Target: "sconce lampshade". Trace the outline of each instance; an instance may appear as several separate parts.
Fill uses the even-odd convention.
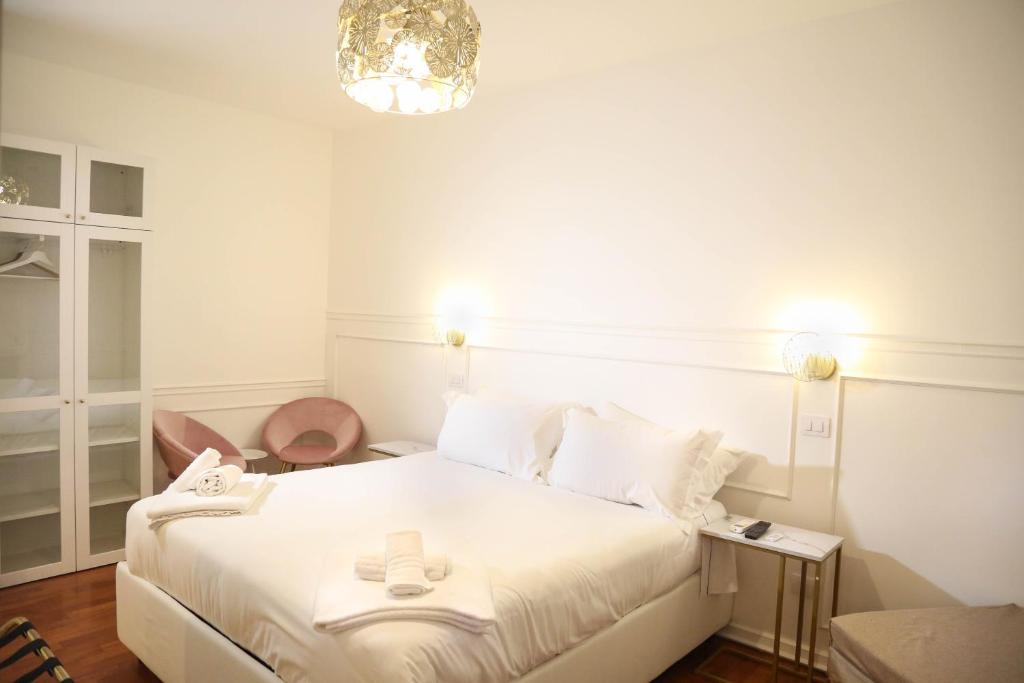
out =
[[[814,332],[803,332],[795,335],[788,340],[783,349],[783,362],[786,372],[801,381],[809,382],[830,378],[836,369],[836,361],[834,356],[827,346],[824,338]]]
[[[472,96],[478,79],[481,28],[473,10],[465,0],[344,0],[339,10],[338,29],[337,71],[341,85],[350,97],[375,111],[408,114],[431,114],[465,107]]]

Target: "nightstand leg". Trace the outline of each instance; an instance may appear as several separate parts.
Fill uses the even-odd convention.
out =
[[[772,676],[772,682],[777,683],[778,678],[779,656],[781,634],[782,614],[785,580],[785,575],[786,557],[780,555],[780,561],[778,573],[778,583],[773,653]]]
[[[797,622],[797,626],[794,658],[795,664],[799,667],[801,659],[801,651],[805,605],[805,589],[807,569],[807,565],[806,561],[801,561],[801,567]]]
[[[837,615],[840,573],[841,565],[842,545],[836,551],[834,563],[834,575],[831,617],[835,618]]]
[[[816,633],[818,626],[818,619],[820,599],[821,583],[821,574],[822,562],[817,562],[815,568],[811,622],[811,630],[809,638],[808,670],[807,679],[808,683],[812,683],[813,679],[816,637]]]

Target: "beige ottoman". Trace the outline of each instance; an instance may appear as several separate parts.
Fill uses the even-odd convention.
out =
[[[836,683],[872,683],[1024,682],[1024,609],[1016,605],[997,607],[957,607],[870,612],[844,615],[831,619],[831,644],[828,668],[830,680]]]

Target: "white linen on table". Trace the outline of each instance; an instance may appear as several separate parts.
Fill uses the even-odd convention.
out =
[[[425,453],[402,458],[274,476],[256,508],[236,517],[181,519],[154,532],[146,526],[146,510],[154,498],[138,501],[128,513],[126,552],[130,571],[161,588],[235,642],[267,663],[284,681],[500,681],[518,677],[611,624],[639,606],[675,588],[699,567],[699,538],[681,533],[675,522],[648,511],[526,481]],[[330,635],[313,630],[312,617],[318,581],[327,553],[341,545],[355,554],[379,544],[384,532],[404,528],[420,528],[427,548],[472,547],[487,569],[492,585],[497,625],[481,636],[443,624],[410,621],[373,624]]]

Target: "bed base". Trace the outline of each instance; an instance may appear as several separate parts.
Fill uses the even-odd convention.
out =
[[[597,680],[611,682],[629,682],[650,681],[730,621],[733,602],[732,595],[700,597],[700,573],[695,573],[674,590],[635,610],[617,622],[523,676],[520,683],[552,683],[575,680]],[[196,683],[228,681],[278,681],[277,676],[260,661],[188,610],[160,589],[132,574],[124,562],[120,562],[116,572],[117,622],[119,639],[164,683]]]

